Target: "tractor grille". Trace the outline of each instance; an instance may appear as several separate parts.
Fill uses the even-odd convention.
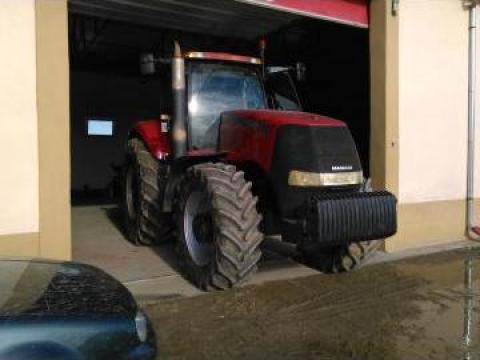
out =
[[[270,177],[275,197],[281,217],[294,217],[296,210],[303,206],[312,195],[331,190],[323,187],[295,187],[288,184],[289,173],[293,170],[317,173],[332,173],[335,166],[350,166],[349,171],[361,171],[361,165],[353,139],[348,129],[343,127],[304,126],[292,125],[286,125],[278,128]],[[351,192],[356,186],[344,186],[345,190]]]
[[[335,193],[312,196],[307,222],[310,245],[323,245],[328,246],[386,238],[395,234],[397,229],[396,212],[396,198],[390,192],[382,191],[383,192],[357,193]]]

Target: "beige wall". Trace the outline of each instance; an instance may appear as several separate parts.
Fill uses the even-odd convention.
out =
[[[0,255],[38,256],[46,258],[67,259],[71,257],[69,185],[69,85],[67,0],[0,0],[0,202],[3,208],[0,212]]]
[[[381,189],[385,188],[397,195],[398,191],[398,156],[399,152],[398,141],[398,123],[399,119],[398,102],[398,54],[399,50],[398,41],[398,34],[399,20],[397,16],[393,16],[391,10],[391,2],[387,0],[372,0],[370,8],[370,56],[371,78],[371,119],[370,152],[371,156],[370,171],[374,187]]]
[[[40,172],[39,177],[40,213],[39,256],[60,259],[71,259],[70,190],[70,146],[69,81],[68,36],[68,12],[66,0],[36,0],[36,33],[37,55],[37,85],[39,162]]]
[[[39,227],[38,155],[36,92],[36,59],[35,36],[35,0],[0,0],[0,7],[0,146],[0,203],[2,207],[0,213],[0,235],[38,232]]]
[[[399,90],[399,135],[400,143],[399,166],[399,198],[401,203],[410,203],[464,199],[466,191],[467,110],[468,12],[464,10],[461,0],[436,1],[428,0],[406,0],[401,2],[399,22]],[[480,177],[477,182],[480,187]]]
[[[399,231],[397,236],[387,242],[387,249],[393,250],[437,244],[465,239],[467,146],[468,44],[468,13],[461,0],[434,1],[430,0],[403,0],[401,4],[399,15],[399,216]],[[480,156],[477,162],[476,194],[480,194]]]

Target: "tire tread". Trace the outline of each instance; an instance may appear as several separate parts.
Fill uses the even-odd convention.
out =
[[[208,193],[212,209],[212,216],[214,220],[214,244],[216,249],[215,256],[209,264],[202,268],[195,264],[189,254],[183,235],[179,239],[178,250],[186,276],[199,287],[205,290],[224,290],[243,282],[256,271],[261,254],[259,247],[263,237],[258,228],[261,218],[256,208],[257,199],[251,195],[251,184],[244,179],[244,172],[236,170],[235,166],[221,163],[206,163],[195,165],[188,169],[185,177],[179,188],[179,205],[175,208],[180,232],[183,228],[183,209],[188,196],[188,189],[191,182],[197,181],[201,182]]]
[[[166,184],[166,180],[165,176],[166,172],[165,166],[159,163],[146,148],[143,142],[137,138],[133,138],[128,141],[127,148],[128,162],[127,166],[136,166],[137,170],[137,179],[140,193],[139,206],[137,210],[137,215],[138,219],[134,222],[129,218],[126,204],[124,204],[125,219],[128,237],[135,245],[149,245],[167,242],[171,240],[174,236],[174,229],[173,222],[170,215],[162,212],[160,206],[162,193],[161,192]]]

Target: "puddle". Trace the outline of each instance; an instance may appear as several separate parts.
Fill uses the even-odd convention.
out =
[[[171,359],[400,359],[480,359],[479,312],[480,286],[480,250],[465,250],[425,256],[395,262],[373,265],[352,273],[329,276],[320,274],[308,277],[269,283],[189,298],[173,299],[162,299],[145,307],[155,327],[160,358]]]

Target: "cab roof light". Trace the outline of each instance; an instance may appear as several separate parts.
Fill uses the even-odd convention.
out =
[[[197,59],[212,60],[227,61],[238,62],[252,64],[257,65],[261,65],[262,61],[258,58],[240,55],[230,54],[226,53],[208,52],[199,52],[195,51],[193,52],[188,52],[185,56],[185,58],[190,59]]]

